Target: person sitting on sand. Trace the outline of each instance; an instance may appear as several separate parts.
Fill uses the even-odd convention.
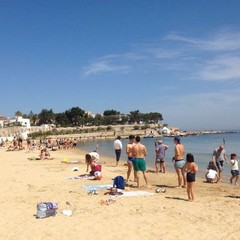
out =
[[[206,182],[211,183],[217,183],[219,180],[219,176],[217,172],[217,169],[213,161],[210,161],[208,165],[207,171],[205,175],[206,181]]]
[[[43,148],[40,152],[39,159],[40,157],[39,161],[40,159],[43,160],[51,160],[54,158],[50,157],[50,155],[49,151],[45,148]]]
[[[90,174],[90,175],[94,176],[96,180],[101,180],[102,178],[102,173],[101,164],[99,164],[99,154],[96,152],[91,152],[85,155],[85,159],[87,166],[86,172],[90,171],[89,170],[89,165],[91,169]]]

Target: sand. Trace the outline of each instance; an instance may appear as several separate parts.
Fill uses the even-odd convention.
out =
[[[1,200],[1,230],[0,239],[32,239],[36,240],[61,239],[96,239],[100,240],[121,239],[147,239],[151,240],[180,239],[240,239],[240,223],[239,219],[240,203],[240,187],[227,183],[209,184],[198,178],[195,184],[196,201],[192,202],[187,201],[186,189],[176,189],[177,180],[176,174],[170,172],[157,174],[152,171],[148,172],[148,176],[151,187],[146,189],[141,175],[141,190],[154,194],[148,196],[112,197],[116,202],[109,205],[101,205],[101,200],[105,201],[110,198],[106,193],[106,189],[98,190],[98,195],[88,195],[88,191],[84,190],[81,186],[111,184],[114,177],[118,175],[126,176],[127,168],[122,160],[117,168],[113,159],[100,156],[103,167],[104,178],[100,181],[86,179],[76,180],[67,180],[67,178],[86,173],[84,158],[85,153],[78,150],[63,150],[51,152],[52,160],[28,160],[28,158],[38,155],[39,151],[31,152],[25,150],[8,152],[2,147],[0,151],[1,171],[0,178]],[[42,201],[58,202],[59,208],[56,216],[42,219],[36,219],[36,204]],[[81,161],[77,164],[68,164],[62,163],[64,156],[73,161]],[[166,188],[166,193],[154,193],[157,186]],[[63,214],[62,210],[70,209],[74,213],[70,217]],[[80,171],[73,171],[73,167],[78,167]],[[127,191],[138,191],[134,188]],[[135,182],[129,182],[135,187]]]

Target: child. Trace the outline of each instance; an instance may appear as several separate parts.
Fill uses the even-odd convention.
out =
[[[235,153],[232,153],[231,156],[231,172],[232,176],[230,180],[231,185],[234,178],[235,180],[235,185],[239,185],[237,183],[239,175],[238,161],[237,156]]]
[[[89,165],[91,169],[90,174],[90,175],[94,176],[94,179],[99,180],[103,179],[102,178],[102,171],[101,164],[99,164],[99,154],[96,152],[91,152],[85,155],[85,159],[87,166],[87,170],[86,170],[88,173]]]
[[[209,183],[217,183],[219,180],[219,176],[217,172],[217,169],[213,161],[210,161],[208,165],[207,172],[205,175],[206,181]]]
[[[194,160],[194,156],[190,153],[189,152],[186,156],[186,162],[183,169],[188,172],[187,173],[186,179],[187,181],[187,188],[188,200],[190,201],[194,201],[194,198],[193,185],[195,181],[195,177],[197,170],[198,172],[198,167],[195,163]]]

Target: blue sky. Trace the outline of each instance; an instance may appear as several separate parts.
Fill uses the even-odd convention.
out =
[[[38,113],[43,109],[52,109],[56,114],[76,106],[94,113],[101,113],[105,110],[113,109],[125,114],[137,110],[143,113],[160,112],[164,117],[163,123],[185,130],[224,129],[240,129],[240,113],[239,109],[240,95],[240,0],[169,0],[94,0],[53,0],[49,1],[33,0],[0,0],[0,68],[1,102],[0,114],[12,118],[17,110],[27,114],[31,111]]]

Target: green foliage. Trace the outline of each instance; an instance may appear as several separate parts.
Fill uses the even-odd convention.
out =
[[[113,110],[105,110],[103,114],[105,116],[109,116],[118,115],[121,113],[117,111],[112,109]]]
[[[122,124],[129,122],[133,123],[137,122],[138,123],[142,122],[146,124],[154,123],[158,123],[163,120],[161,113],[154,112],[146,113],[141,113],[139,110],[131,111],[130,114],[120,114],[120,112],[115,110],[105,110],[103,114],[104,115],[98,114],[94,116],[90,114],[84,110],[78,107],[74,107],[63,112],[61,113],[54,113],[52,109],[48,110],[49,109],[43,109],[39,114],[35,114],[31,111],[28,115],[24,114],[19,111],[16,112],[16,115],[23,116],[30,119],[31,125],[53,124],[58,127],[71,127],[96,126],[105,125],[103,126]]]

